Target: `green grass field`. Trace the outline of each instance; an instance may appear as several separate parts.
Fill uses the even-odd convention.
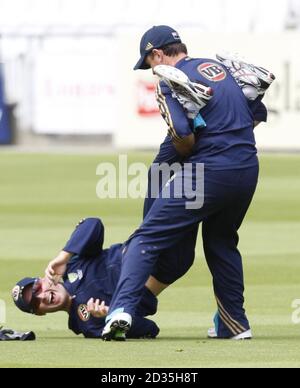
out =
[[[211,287],[211,278],[206,266],[200,240],[196,264],[190,274],[164,293],[160,300],[160,309],[156,319],[161,328],[161,335],[158,340],[150,342],[129,341],[125,343],[105,343],[73,336],[67,329],[67,316],[63,314],[39,318],[22,314],[14,308],[10,298],[10,290],[16,281],[25,276],[42,274],[47,263],[62,248],[72,229],[79,219],[88,216],[102,216],[107,229],[106,245],[125,240],[141,221],[142,201],[126,200],[99,200],[96,196],[96,168],[99,162],[117,160],[117,156],[20,154],[0,151],[0,299],[7,301],[7,326],[15,329],[36,331],[39,340],[33,343],[0,343],[0,367],[300,367],[300,326],[292,323],[292,301],[300,298],[300,155],[266,155],[261,157],[261,178],[256,198],[241,231],[241,249],[244,256],[246,283],[246,306],[255,336],[253,342],[235,343],[228,341],[207,341],[206,335],[216,308]],[[131,154],[131,160],[151,162],[152,154]]]

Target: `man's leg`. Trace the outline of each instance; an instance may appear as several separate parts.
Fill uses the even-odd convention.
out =
[[[163,252],[162,253],[159,258],[152,273],[152,276],[148,282],[159,293],[186,274],[193,264],[195,259],[195,251],[199,228],[198,225],[193,231],[171,248]],[[171,177],[164,177],[160,174],[157,173],[163,163],[170,166],[176,163],[182,163],[182,158],[177,152],[173,144],[172,138],[168,136],[160,147],[159,153],[156,157],[149,171],[148,178],[148,188],[144,206],[144,219],[146,218],[156,200],[167,182]],[[157,192],[152,193],[152,177],[159,175],[159,182]]]
[[[169,183],[171,193],[170,198],[158,198],[154,203],[142,226],[137,231],[130,239],[124,253],[122,270],[119,282],[110,307],[110,313],[107,319],[110,323],[104,331],[103,335],[106,337],[106,332],[113,326],[120,316],[123,324],[124,312],[133,316],[135,315],[137,306],[140,301],[144,284],[145,284],[152,272],[159,256],[168,249],[172,248],[186,237],[189,233],[194,232],[199,223],[206,217],[216,212],[224,205],[222,195],[218,189],[219,182],[207,184],[207,193],[205,193],[205,204],[201,209],[201,204],[195,209],[187,209],[187,203],[196,201],[184,197],[176,199],[175,190],[183,180],[182,174],[176,174],[175,178]],[[185,172],[185,176],[193,187],[200,187],[195,171]],[[197,193],[197,201],[201,195],[203,199],[203,192]],[[200,178],[203,188],[203,175]]]
[[[165,251],[173,247],[177,243],[183,240],[189,233],[193,233],[200,222],[223,208],[231,197],[232,186],[227,186],[227,181],[223,173],[205,172],[205,181],[204,206],[199,205],[197,209],[187,209],[187,203],[192,201],[185,198],[175,198],[175,189],[182,180],[182,176],[178,174],[170,183],[171,194],[169,199],[159,198],[154,202],[150,212],[139,229],[131,238],[124,253],[122,270],[119,282],[110,306],[110,313],[107,319],[108,323],[103,333],[104,339],[110,339],[112,331],[119,326],[126,327],[124,320],[126,312],[129,323],[131,319],[128,315],[134,316],[142,295],[144,285],[153,271],[158,258]],[[195,172],[185,171],[185,176],[194,188],[200,186]],[[197,196],[198,201],[201,193],[203,198],[202,191]],[[203,177],[200,178],[203,187]]]
[[[198,224],[194,229],[189,232],[180,242],[173,247],[165,251],[160,255],[152,272],[152,276],[161,283],[166,285],[170,285],[174,283],[185,275],[190,269],[194,264],[196,252],[195,252],[199,228]]]
[[[198,212],[185,210],[185,200],[174,200],[158,199],[155,204],[152,210],[153,217],[140,228],[137,233],[133,236],[126,249],[123,259],[123,263],[121,275],[118,286],[111,304],[110,312],[123,311],[131,315],[135,315],[137,305],[140,301],[142,289],[149,277],[155,270],[155,266],[162,253],[169,249],[174,247],[174,242],[183,240],[189,233],[193,233],[200,221]],[[176,263],[177,257],[170,257],[169,266],[172,260]],[[201,210],[206,214],[206,208]],[[164,221],[160,220],[162,216]]]
[[[153,321],[146,318],[140,316],[136,316],[133,320],[131,329],[130,330],[127,335],[127,338],[132,339],[155,339],[159,334],[160,330],[156,323]]]
[[[242,189],[238,197],[233,201],[231,205],[222,210],[218,213],[211,216],[203,222],[203,241],[204,249],[208,265],[213,276],[214,291],[218,307],[218,313],[215,320],[217,336],[220,338],[229,338],[237,336],[249,330],[250,326],[244,310],[244,282],[242,258],[238,248],[239,239],[238,232],[250,205],[255,191],[257,179],[257,168],[250,171],[242,171],[241,174],[240,184]]]
[[[144,204],[143,219],[145,219],[162,190],[171,176],[163,176],[163,174],[159,172],[162,165],[166,165],[171,166],[175,164],[182,164],[182,157],[178,153],[174,147],[172,138],[169,136],[167,136],[164,142],[161,144],[160,149],[158,154],[154,160],[149,170],[148,175],[148,185],[147,192]],[[154,188],[152,180],[153,177],[159,177],[159,180],[155,182]]]
[[[196,252],[195,253],[199,227],[197,226],[178,244],[162,253],[159,257],[153,271],[146,284],[146,286],[153,294],[157,296],[159,295],[172,284],[183,277],[190,269],[193,265],[195,260]]]
[[[189,201],[185,198],[179,199],[174,197],[174,192],[170,199],[158,199],[154,204],[150,213],[146,218],[142,226],[134,235],[131,239],[124,257],[122,272],[118,285],[111,304],[110,313],[107,322],[114,324],[116,314],[125,312],[131,315],[135,314],[136,307],[140,301],[144,285],[152,271],[157,260],[163,251],[173,246],[175,241],[181,241],[189,233],[202,221],[230,206],[236,201],[239,195],[244,195],[244,191],[241,187],[241,183],[239,179],[240,175],[239,171],[219,172],[205,172],[205,199],[204,206],[200,209],[186,209],[186,203]],[[173,191],[178,179],[182,179],[182,177],[177,176],[171,183],[171,188]],[[110,329],[109,323],[104,331],[105,336]],[[195,176],[190,179],[194,183]],[[123,322],[123,315],[121,319]]]

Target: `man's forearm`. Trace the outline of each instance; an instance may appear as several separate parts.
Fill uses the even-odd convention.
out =
[[[74,254],[65,251],[61,251],[56,258],[49,263],[45,271],[46,278],[48,279],[49,283],[51,283],[58,284],[64,275],[67,269],[67,266],[73,255]]]
[[[70,260],[71,260],[74,255],[75,254],[62,250],[64,251],[61,251],[57,257],[59,259],[65,263],[68,264]]]

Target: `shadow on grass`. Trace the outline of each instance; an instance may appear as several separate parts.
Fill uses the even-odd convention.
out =
[[[266,342],[287,341],[300,341],[300,335],[287,334],[287,335],[272,336],[260,335],[262,336],[256,335],[252,340],[238,341],[232,341],[229,339],[209,339],[208,337],[190,336],[182,336],[178,337],[174,336],[162,336],[155,339],[129,339],[125,342],[130,343],[148,343],[177,342],[191,342],[199,344],[204,343],[210,343],[214,344],[219,342],[226,343],[238,342],[239,343],[243,342],[248,343]],[[85,342],[89,343],[104,342],[101,338],[97,339],[88,339],[81,336],[73,336],[75,337],[67,336],[49,336],[37,335],[37,341],[47,341],[52,342],[59,341],[70,342],[68,341],[77,342]]]

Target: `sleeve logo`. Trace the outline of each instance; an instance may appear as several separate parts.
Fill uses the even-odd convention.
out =
[[[81,304],[78,308],[78,314],[80,319],[84,322],[85,322],[89,321],[90,317],[90,313],[88,311],[87,305]]]
[[[227,76],[227,74],[224,68],[216,63],[205,63],[198,66],[198,72],[204,77],[210,81],[215,82],[219,82],[225,80]]]

